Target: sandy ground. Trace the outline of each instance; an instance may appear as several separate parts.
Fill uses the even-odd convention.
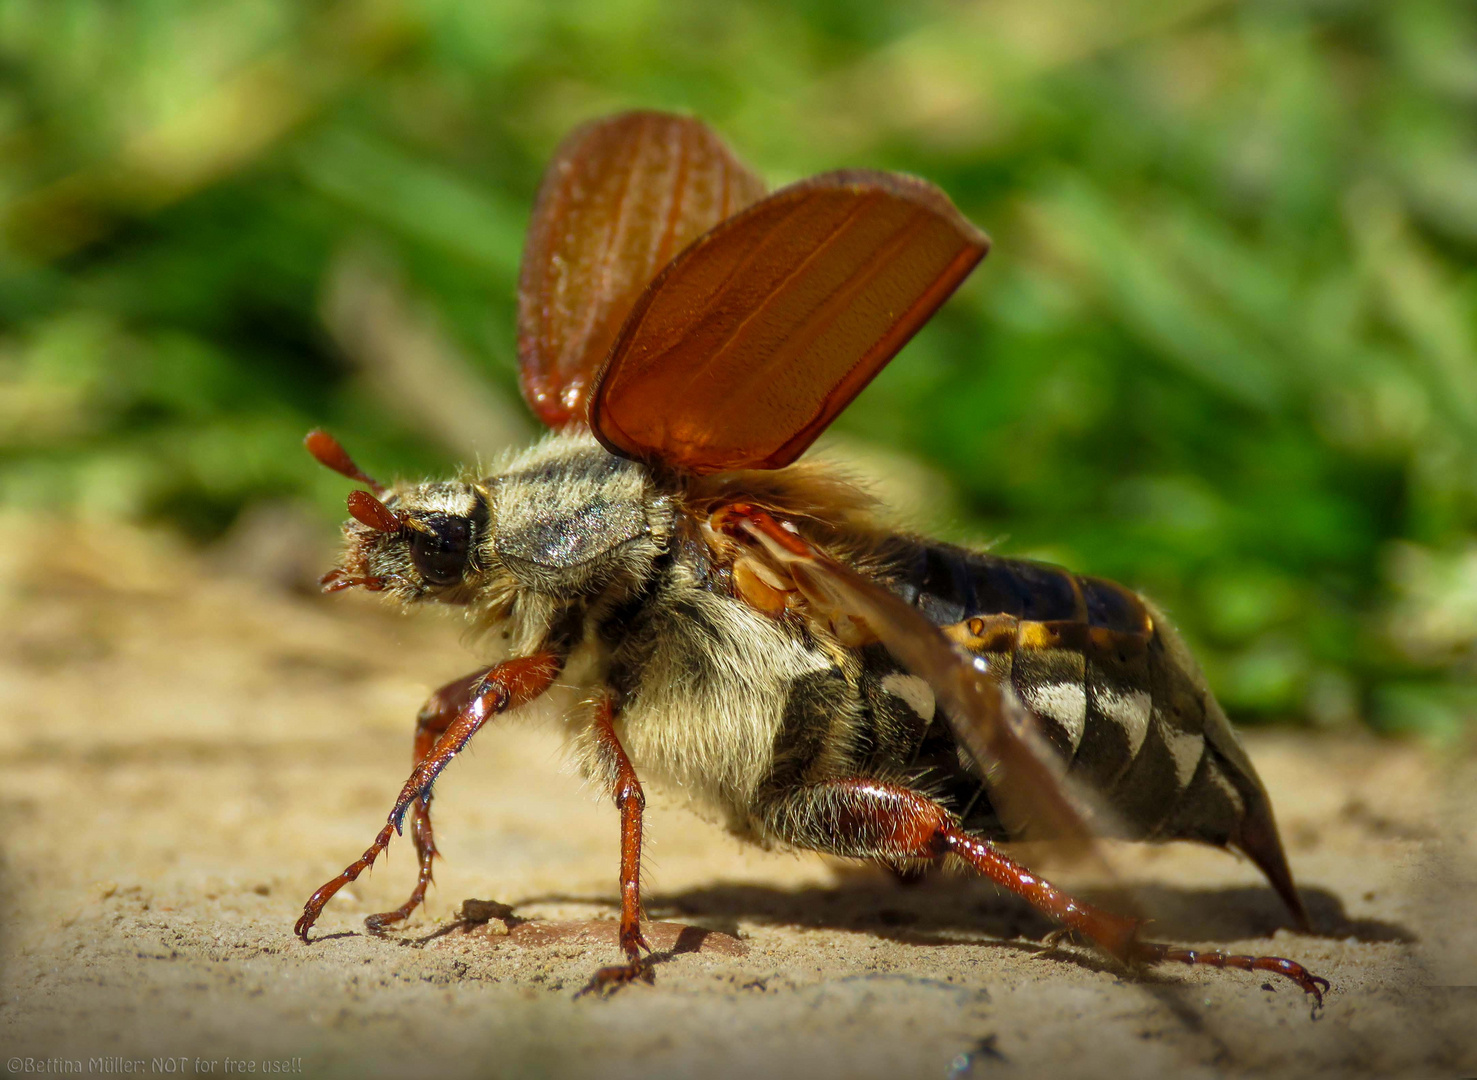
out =
[[[1243,973],[1168,968],[1131,979],[1086,948],[1042,949],[1048,923],[983,882],[945,876],[907,887],[878,872],[803,855],[754,851],[659,797],[648,817],[648,907],[662,959],[655,987],[634,986],[606,1000],[574,997],[595,967],[612,961],[618,826],[614,810],[563,769],[551,734],[515,725],[485,732],[438,786],[438,831],[445,857],[426,913],[388,939],[363,935],[362,916],[400,903],[414,876],[409,843],[329,907],[310,946],[290,934],[304,898],[370,841],[408,768],[411,717],[430,688],[475,666],[450,622],[390,617],[357,597],[318,598],[282,587],[325,558],[317,539],[287,519],[266,521],[229,556],[203,559],[160,536],[0,518],[0,911],[0,1055],[10,1072],[291,1072],[305,1075],[962,1077],[994,1075],[1477,1074],[1476,766],[1470,758],[1434,760],[1415,747],[1352,737],[1259,736],[1249,746],[1270,788],[1319,936],[1293,935],[1254,869],[1221,853],[1187,847],[1112,851],[1163,940],[1297,958],[1334,984],[1320,1019],[1292,985]],[[468,929],[455,915],[471,897],[512,905],[513,917]]]

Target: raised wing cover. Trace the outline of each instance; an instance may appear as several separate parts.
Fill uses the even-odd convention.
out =
[[[987,251],[989,242],[935,186],[914,178],[878,172],[848,171],[822,175],[787,187],[723,222],[682,252],[645,291],[622,328],[591,398],[590,421],[597,438],[615,453],[702,473],[734,469],[783,467],[798,457],[943,303]]]
[[[653,112],[632,112],[588,124],[567,136],[544,175],[530,224],[519,283],[519,353],[523,394],[534,412],[551,428],[585,420],[586,394],[626,316],[645,287],[672,258],[698,236],[763,196],[764,183],[740,164],[711,130],[694,119]]]

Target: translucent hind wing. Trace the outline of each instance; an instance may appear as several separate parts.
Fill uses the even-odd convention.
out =
[[[758,546],[770,564],[792,579],[806,600],[810,618],[825,622],[847,621],[874,636],[900,664],[930,685],[957,739],[981,769],[994,805],[1011,836],[1027,839],[1048,839],[1074,857],[1098,858],[1093,844],[1097,831],[1088,823],[1101,813],[1086,794],[1075,790],[1052,763],[1053,756],[1015,693],[989,676],[987,662],[951,642],[924,614],[882,586],[823,553],[763,511],[749,506],[734,506],[726,512],[728,534]]]

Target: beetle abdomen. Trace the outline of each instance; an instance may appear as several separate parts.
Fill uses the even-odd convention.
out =
[[[1115,828],[1129,838],[1198,839],[1221,845],[1236,840],[1248,800],[1266,799],[1248,765],[1228,759],[1216,744],[1231,735],[1201,674],[1182,649],[1167,647],[1165,634],[1173,634],[1140,597],[1124,587],[1043,564],[984,555],[945,545],[920,545],[908,570],[893,587],[964,647],[989,659],[995,676],[1009,682],[1033,716],[1041,733],[1069,764],[1068,769],[1101,795],[1116,817]],[[974,819],[988,804],[978,799],[969,816]]]

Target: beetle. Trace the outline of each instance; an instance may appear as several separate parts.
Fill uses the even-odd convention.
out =
[[[585,125],[567,138],[548,167],[532,217],[519,284],[519,349],[523,395],[551,433],[492,472],[429,483],[380,485],[329,434],[313,431],[306,444],[317,460],[368,487],[349,494],[343,563],[323,578],[326,591],[363,587],[400,604],[451,604],[500,645],[505,657],[437,690],[416,718],[412,770],[372,846],[310,897],[295,930],[304,940],[331,896],[371,865],[409,818],[420,874],[406,904],[366,920],[375,932],[409,917],[424,899],[437,853],[431,821],[432,783],[486,721],[570,685],[581,692],[562,706],[570,753],[611,793],[621,816],[619,964],[599,969],[590,988],[607,989],[653,976],[640,916],[643,777],[681,789],[744,839],[915,869],[945,858],[966,864],[1128,963],[1180,962],[1280,973],[1320,1002],[1328,983],[1292,960],[1191,950],[1139,939],[1138,920],[1075,900],[998,850],[999,840],[1043,837],[1090,852],[1093,835],[1197,841],[1244,851],[1265,874],[1302,930],[1308,925],[1263,785],[1189,651],[1160,611],[1126,587],[1055,567],[969,550],[899,531],[861,489],[801,455],[987,254],[989,240],[934,186],[911,176],[856,170],[827,173],[770,193],[700,121],[656,112],[631,112]]]

